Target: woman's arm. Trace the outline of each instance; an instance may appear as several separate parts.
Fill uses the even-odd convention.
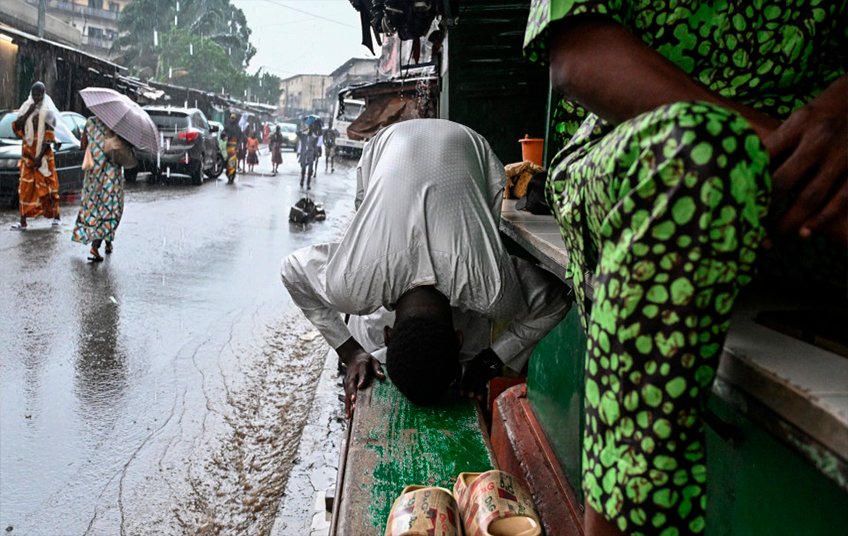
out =
[[[37,105],[34,102],[23,115],[18,117],[14,122],[14,130],[23,130],[24,126],[26,122],[35,110]]]
[[[733,109],[748,119],[760,137],[764,138],[779,125],[779,121],[751,108],[725,99],[691,78],[679,68],[648,46],[611,18],[593,15],[579,15],[554,23],[551,28],[550,51],[550,78],[554,88],[607,121],[617,124],[662,105],[680,101],[700,100],[715,103]]]
[[[777,227],[778,232],[798,233],[804,238],[815,232],[825,233],[848,245],[848,87],[847,76],[839,78],[817,98],[795,112],[783,123],[754,109],[719,96],[692,78],[610,18],[596,15],[579,15],[562,20],[551,27],[550,52],[550,74],[552,86],[567,97],[608,121],[617,124],[662,105],[685,100],[701,100],[725,106],[745,117],[762,140],[771,157],[776,197],[791,198],[790,208]]]

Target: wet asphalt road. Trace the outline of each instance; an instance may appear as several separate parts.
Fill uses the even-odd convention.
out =
[[[116,236],[115,252],[99,265],[86,262],[87,248],[69,240],[79,203],[64,202],[62,227],[54,230],[45,219],[33,220],[26,233],[7,230],[18,214],[12,210],[0,211],[0,510],[0,530],[9,535],[261,534],[270,530],[327,348],[292,305],[279,278],[280,259],[293,249],[339,236],[352,213],[355,184],[352,162],[342,163],[333,175],[319,174],[312,195],[327,208],[328,220],[304,226],[288,223],[288,210],[301,195],[293,153],[286,153],[280,176],[240,175],[235,186],[212,180],[198,187],[178,184],[148,185],[143,178],[128,186],[124,216]],[[267,155],[256,171],[270,172]]]

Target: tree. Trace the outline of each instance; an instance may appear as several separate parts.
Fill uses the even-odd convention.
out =
[[[193,35],[184,30],[175,29],[162,36],[162,52],[159,58],[157,80],[175,83],[182,86],[217,92],[223,90],[229,94],[241,95],[248,86],[249,80],[242,70],[233,65],[227,54],[221,46],[209,39]]]
[[[264,71],[263,73],[261,67],[255,74],[249,77],[248,81],[250,93],[253,101],[269,104],[277,104],[281,93],[280,88],[281,79],[277,76]]]
[[[157,54],[154,46],[157,29],[168,28],[168,19],[173,20],[173,3],[168,3],[162,0],[135,0],[125,6],[120,16],[118,38],[113,42],[112,49],[113,53],[120,53],[123,58],[123,63],[129,67],[134,74],[138,74],[144,71],[155,72],[157,61]]]
[[[213,69],[218,70],[219,78],[233,75],[231,70],[226,68],[220,61],[221,55],[241,75],[256,51],[249,41],[251,33],[242,10],[232,5],[229,0],[183,0],[179,3],[172,0],[133,0],[122,12],[119,21],[119,36],[113,44],[113,51],[120,53],[133,74],[147,73],[160,80],[169,72],[163,71],[160,59],[168,56],[172,61],[183,52],[169,50],[170,42],[202,48],[205,54],[212,54],[210,47],[216,47],[220,53],[214,55],[216,62]],[[209,87],[199,87],[210,91],[221,88]],[[173,69],[172,62],[169,66],[172,75]],[[190,52],[187,46],[185,52]]]

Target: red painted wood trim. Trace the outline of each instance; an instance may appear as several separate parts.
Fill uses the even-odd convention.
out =
[[[575,494],[526,398],[526,384],[511,387],[496,399],[493,410],[491,442],[499,467],[523,480],[533,498],[547,536],[583,536],[583,514]]]

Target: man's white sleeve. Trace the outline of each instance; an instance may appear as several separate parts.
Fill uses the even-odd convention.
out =
[[[368,185],[370,177],[372,162],[372,154],[374,145],[372,139],[365,143],[357,165],[356,172],[357,181],[356,182],[356,193],[354,203],[356,211],[358,210],[363,201]]]
[[[568,286],[551,274],[525,260],[515,257],[511,257],[517,273],[528,308],[527,314],[511,320],[506,331],[492,344],[492,349],[507,367],[515,371],[521,371],[527,362],[535,344],[557,325],[570,309],[573,302]]]
[[[328,260],[337,247],[338,243],[316,245],[300,249],[291,254],[282,261],[281,276],[284,284],[294,302],[334,349],[340,346],[350,337],[350,333],[340,314],[329,300],[326,291],[326,269]]]

